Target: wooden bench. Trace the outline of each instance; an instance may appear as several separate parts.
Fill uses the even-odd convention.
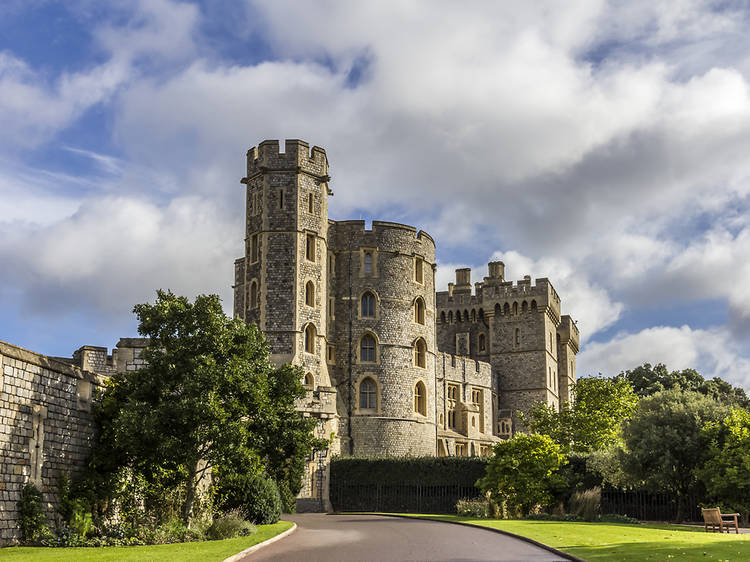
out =
[[[708,532],[709,524],[712,528],[712,532],[716,532],[718,526],[718,531],[724,533],[724,528],[728,534],[732,526],[739,535],[738,524],[739,513],[726,514],[722,514],[719,508],[702,508],[701,510],[703,515],[706,532]]]

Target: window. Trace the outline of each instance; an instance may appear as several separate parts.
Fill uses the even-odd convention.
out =
[[[376,345],[375,338],[370,334],[365,334],[362,338],[360,342],[360,362],[376,362]]]
[[[463,320],[464,322],[468,322],[469,320],[469,315],[468,310],[464,310]]]
[[[364,253],[364,275],[373,275],[373,257],[372,252],[368,251]]]
[[[504,305],[503,309],[503,313],[505,314],[509,314],[510,312],[510,307],[508,303],[506,302]]]
[[[472,403],[478,406],[478,405],[482,403],[482,390],[480,389],[472,389]]]
[[[308,234],[306,237],[306,260],[314,262],[315,260],[315,236],[312,234]]]
[[[455,385],[448,385],[447,390],[448,397],[447,401],[448,409],[448,429],[456,429],[456,405],[458,394],[458,387]]]
[[[313,194],[308,194],[308,212],[309,214],[313,214],[314,210],[314,198]]]
[[[513,314],[516,315],[518,314],[518,304],[519,303],[515,302],[513,304]]]
[[[420,337],[416,342],[414,348],[414,359],[416,367],[426,368],[426,345],[425,341]]]
[[[310,353],[314,353],[315,349],[315,340],[316,332],[315,328],[313,324],[308,324],[305,329],[304,336],[304,347],[306,352]]]
[[[250,254],[250,259],[251,263],[257,262],[259,254],[259,244],[258,233],[251,235]]]
[[[424,301],[421,297],[417,297],[414,304],[414,322],[421,324],[425,324],[425,305]]]
[[[335,257],[333,254],[329,254],[328,261],[328,271],[329,275],[331,278],[335,277]]]
[[[371,292],[367,291],[362,295],[361,300],[361,317],[375,317],[375,295]]]
[[[335,317],[335,302],[334,297],[329,297],[328,302],[328,315],[329,319],[333,320]]]
[[[459,443],[457,442],[455,446],[456,448],[456,456],[462,456],[460,457],[466,456],[466,444],[464,443]]]
[[[441,317],[441,323],[443,323],[443,325],[446,321],[446,316],[444,311],[442,311],[441,314],[440,319]]]
[[[376,409],[377,396],[375,384],[371,378],[367,377],[360,382],[359,393],[359,405],[360,409]]]
[[[423,267],[423,261],[421,257],[416,257],[415,260],[415,278],[414,276],[416,282],[421,284],[424,282]]]
[[[284,191],[285,190],[281,189],[279,191],[279,209],[283,209],[284,207]]]
[[[448,316],[448,321],[449,323],[453,323],[453,312],[451,311],[449,311]]]
[[[250,286],[249,305],[249,309],[253,309],[257,308],[258,304],[258,299],[257,282],[253,280]]]
[[[515,330],[515,343],[517,346],[520,345],[520,330],[521,329],[517,328]]]
[[[425,416],[427,411],[426,404],[426,391],[424,383],[420,381],[415,385],[414,392],[414,411],[419,414]]]
[[[522,306],[521,308],[523,313],[527,312],[528,310],[528,305],[526,301],[525,300],[522,302]]]
[[[330,364],[335,364],[335,346],[331,345],[327,345],[327,362]]]
[[[460,310],[456,312],[456,322],[461,322],[462,320],[461,312]]]
[[[537,310],[537,304],[535,300],[532,300],[531,303],[531,310],[532,312],[536,312]]]
[[[482,352],[486,351],[486,338],[484,334],[479,334],[478,344],[478,348],[480,352]]]
[[[308,281],[305,286],[305,306],[315,307],[315,289],[313,281]]]
[[[305,374],[304,381],[304,385],[310,386],[314,386],[314,382],[313,375],[309,372]]]
[[[471,316],[471,320],[474,324],[476,322],[477,318],[476,314],[476,310],[474,309],[472,309]]]

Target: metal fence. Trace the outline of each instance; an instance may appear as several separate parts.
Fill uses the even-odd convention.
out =
[[[616,514],[625,515],[647,521],[674,521],[677,514],[677,497],[672,494],[655,494],[642,491],[621,491],[613,489],[602,489],[600,512],[604,514]],[[684,498],[682,518],[687,521],[702,521],[701,511],[698,505],[699,497],[690,495]]]
[[[457,500],[464,498],[475,498],[481,496],[481,492],[474,486],[445,485],[397,484],[362,484],[341,482],[343,483],[332,483],[330,499],[335,511],[367,511],[417,513],[455,513]]]

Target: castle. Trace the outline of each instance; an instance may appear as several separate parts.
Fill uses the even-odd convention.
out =
[[[470,269],[460,269],[446,292],[435,292],[435,242],[427,233],[402,224],[374,221],[368,231],[363,221],[335,221],[328,219],[328,197],[332,195],[326,152],[299,140],[286,140],[283,153],[277,140],[267,140],[248,150],[246,175],[241,181],[246,187],[245,254],[235,261],[234,315],[257,324],[267,337],[274,362],[301,365],[308,396],[298,404],[302,413],[319,418],[318,436],[332,438],[330,450],[317,453],[309,462],[309,477],[300,498],[324,503],[327,496],[326,462],[329,454],[362,455],[488,455],[492,444],[513,434],[514,412],[541,401],[557,409],[562,402],[569,401],[580,334],[570,316],[561,315],[560,299],[547,278],[506,282],[503,262],[490,262],[488,277],[472,286]]]

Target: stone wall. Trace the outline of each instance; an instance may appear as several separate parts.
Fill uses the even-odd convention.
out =
[[[58,479],[62,474],[75,475],[82,471],[95,438],[91,407],[92,398],[104,379],[69,363],[41,355],[0,341],[0,367],[2,386],[0,390],[0,503],[2,510],[0,525],[0,543],[9,544],[19,540],[16,506],[25,482],[32,482],[41,489],[45,506],[50,517],[56,502],[55,490]],[[106,366],[106,348],[102,366]]]

